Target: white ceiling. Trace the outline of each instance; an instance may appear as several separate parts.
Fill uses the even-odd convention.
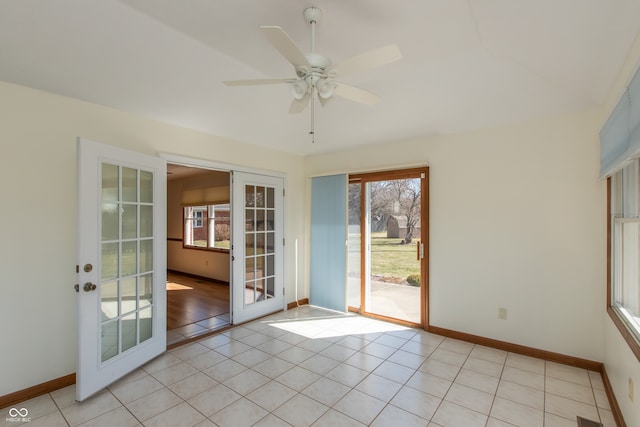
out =
[[[227,138],[301,154],[332,151],[360,145],[395,141],[423,135],[437,135],[509,124],[515,122],[576,111],[601,105],[640,30],[640,0],[268,0],[0,0],[0,79],[97,103]],[[303,51],[310,48],[310,30],[301,13],[312,4],[321,8],[324,15],[317,28],[317,50],[338,62],[365,51],[392,43],[398,44],[404,59],[374,70],[350,76],[342,81],[378,94],[383,100],[372,108],[337,98],[323,108],[316,106],[316,142],[312,145],[308,135],[310,120],[309,109],[299,115],[287,114],[291,96],[286,86],[224,87],[222,80],[291,77],[294,69],[262,36],[259,25],[278,25],[284,28]]]

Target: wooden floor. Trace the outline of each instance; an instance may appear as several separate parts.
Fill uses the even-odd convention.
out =
[[[174,272],[167,272],[167,330],[188,329],[191,324],[205,325],[213,318],[222,319],[226,318],[228,322],[230,294],[229,285],[204,278],[198,278]]]

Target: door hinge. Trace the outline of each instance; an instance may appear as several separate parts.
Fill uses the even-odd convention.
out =
[[[283,247],[285,244],[285,238],[283,238]]]
[[[285,197],[285,190],[283,187],[283,197]]]
[[[79,271],[79,265],[76,265],[76,272],[78,275]]]
[[[283,295],[285,295],[285,288],[283,288]]]

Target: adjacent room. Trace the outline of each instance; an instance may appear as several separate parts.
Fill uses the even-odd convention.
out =
[[[169,345],[230,325],[230,232],[231,228],[230,207],[230,173],[172,164],[167,166],[167,341]]]
[[[396,426],[640,426],[640,401],[634,394],[640,383],[640,209],[640,0],[547,0],[520,2],[492,0],[244,1],[64,0],[0,1],[0,184],[5,201],[0,229],[0,421],[41,425]]]

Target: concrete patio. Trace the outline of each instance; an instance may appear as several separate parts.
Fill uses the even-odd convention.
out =
[[[376,280],[371,280],[369,300],[367,310],[368,312],[390,317],[415,323],[420,323],[420,288],[412,286]],[[360,307],[360,278],[349,277],[348,288],[348,305],[354,307]]]

